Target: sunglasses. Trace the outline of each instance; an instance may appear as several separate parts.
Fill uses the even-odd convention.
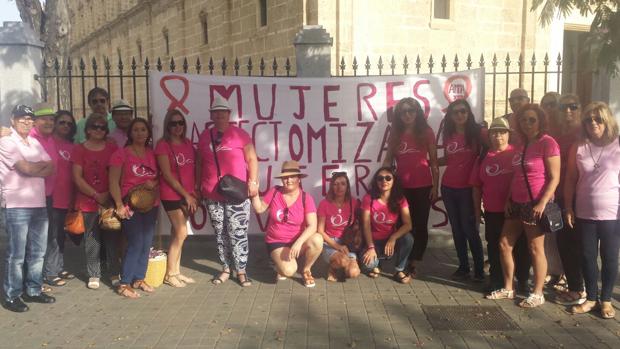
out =
[[[168,123],[168,127],[185,126],[185,121],[183,120],[179,120],[177,121],[171,121]]]
[[[336,171],[338,172],[333,172],[331,175],[332,179],[333,177],[342,176],[346,176],[348,175],[347,172],[343,171]]]
[[[534,124],[538,122],[538,118],[535,117],[525,118],[526,117],[518,119],[520,120],[518,121],[522,123]]]
[[[601,116],[597,116],[593,117],[588,117],[583,119],[582,123],[585,125],[590,125],[592,121],[596,122],[598,124],[603,124],[604,122]]]
[[[284,223],[286,223],[288,221],[289,209],[287,206],[283,211],[283,216],[281,221]]]
[[[453,113],[456,114],[466,114],[468,113],[467,109],[461,108],[463,109],[457,109],[453,110]]]
[[[107,125],[93,124],[95,125],[91,125],[89,128],[92,130],[107,131],[108,129]]]
[[[58,121],[57,124],[63,126],[72,126],[73,124],[73,122],[64,120],[60,120],[62,121]]]
[[[575,111],[580,108],[578,103],[570,103],[568,104],[560,104],[560,105],[559,109],[563,111],[567,109],[567,108],[571,110],[571,111]]]
[[[558,103],[556,102],[545,102],[547,103],[542,103],[542,107],[545,108],[554,108],[558,107]]]
[[[384,175],[380,175],[376,177],[377,182],[378,181],[382,181],[389,182],[393,180],[393,177],[391,175],[387,175],[383,176]]]
[[[402,109],[403,114],[407,114],[407,113],[411,114],[415,114],[417,113],[417,109],[413,108]]]

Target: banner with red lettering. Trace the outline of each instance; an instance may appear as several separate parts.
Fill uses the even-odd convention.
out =
[[[370,179],[385,157],[390,127],[391,109],[401,98],[412,97],[418,100],[423,108],[429,124],[437,134],[445,109],[451,101],[464,98],[468,100],[479,122],[483,120],[484,96],[484,70],[477,69],[461,72],[399,76],[308,78],[212,76],[154,72],[149,77],[150,96],[155,141],[162,136],[162,123],[167,110],[175,108],[183,112],[188,122],[188,136],[197,146],[200,133],[210,126],[209,108],[216,95],[227,99],[232,108],[231,121],[244,130],[252,137],[259,162],[260,192],[264,193],[271,187],[282,183],[273,177],[279,173],[282,162],[290,159],[298,161],[309,176],[303,180],[303,188],[313,196],[317,205],[323,198],[328,188],[327,180],[333,171],[346,171],[351,181],[353,195],[360,198],[367,193]],[[212,231],[204,205],[191,219],[193,233],[203,234]],[[429,228],[447,229],[447,217],[440,201],[432,207]],[[254,214],[249,232],[260,233],[264,228],[264,221]],[[167,234],[170,226],[166,214],[160,214],[160,229]]]

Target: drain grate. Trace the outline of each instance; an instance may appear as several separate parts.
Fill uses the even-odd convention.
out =
[[[422,306],[422,309],[434,330],[451,330],[455,331],[464,330],[482,330],[501,331],[520,330],[519,326],[498,306],[466,306],[461,305],[457,306]]]

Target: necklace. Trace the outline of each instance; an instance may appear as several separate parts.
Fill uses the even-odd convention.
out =
[[[599,154],[597,159],[595,161],[592,151],[592,147],[591,143],[587,143],[588,145],[589,152],[590,156],[594,163],[593,168],[594,168],[594,172],[597,172],[601,166],[599,163],[605,148],[605,146],[601,147],[601,150]]]

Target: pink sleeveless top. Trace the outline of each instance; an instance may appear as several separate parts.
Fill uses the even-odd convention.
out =
[[[592,220],[616,220],[620,218],[620,147],[619,142],[616,140],[606,146],[602,147],[596,146],[590,143],[582,144],[578,146],[576,157],[576,161],[579,174],[576,190],[576,202],[575,213],[577,218]]]

